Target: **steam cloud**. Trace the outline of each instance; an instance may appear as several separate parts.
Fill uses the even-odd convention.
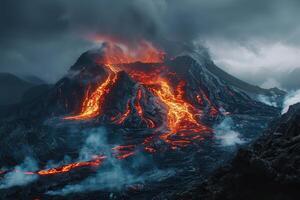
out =
[[[241,144],[245,143],[245,142],[241,137],[239,132],[235,131],[232,129],[233,125],[233,121],[230,117],[226,117],[221,123],[214,127],[215,134],[215,138],[220,142],[221,146],[225,147],[238,145]]]
[[[38,169],[36,161],[29,157],[25,158],[24,162],[18,166],[17,166],[10,172],[6,174],[5,174],[4,178],[0,181],[0,189],[6,189],[15,186],[23,186],[28,184],[34,181],[38,178],[38,176],[33,174],[32,175],[28,175],[24,174],[24,172],[29,171],[34,171]]]
[[[285,97],[285,99],[284,100],[282,114],[286,113],[288,111],[289,107],[290,106],[296,103],[300,102],[300,90],[295,91],[291,92]]]
[[[276,107],[278,106],[276,102],[272,97],[272,96],[259,95],[258,98],[259,101],[267,105]]]

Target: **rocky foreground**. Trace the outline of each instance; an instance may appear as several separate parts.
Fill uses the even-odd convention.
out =
[[[299,199],[300,195],[300,107],[300,103],[290,107],[289,111],[285,114],[267,130],[265,134],[250,147],[246,149],[241,149],[233,160],[231,164],[216,171],[216,173],[202,185],[193,187],[190,191],[179,194],[178,199],[220,199],[224,200],[229,199],[259,199],[288,200]]]

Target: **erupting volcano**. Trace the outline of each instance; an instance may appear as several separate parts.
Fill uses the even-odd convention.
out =
[[[187,174],[200,173],[199,177],[211,170],[221,162],[224,157],[228,158],[230,153],[220,149],[214,137],[214,127],[228,117],[233,119],[238,125],[239,131],[249,138],[253,137],[253,129],[257,132],[261,130],[271,118],[277,114],[278,110],[253,99],[253,91],[268,92],[272,95],[273,91],[260,90],[255,87],[239,81],[217,68],[206,54],[202,54],[197,51],[186,52],[171,58],[165,52],[146,40],[142,40],[133,44],[108,37],[98,36],[91,38],[101,47],[83,53],[65,76],[46,93],[31,104],[25,106],[23,111],[17,114],[13,124],[23,130],[20,135],[13,133],[3,139],[2,146],[21,140],[22,144],[28,142],[27,146],[32,146],[32,151],[37,159],[39,170],[8,167],[0,169],[0,180],[8,178],[15,172],[19,172],[23,175],[39,179],[31,186],[42,185],[39,194],[48,195],[48,191],[64,188],[86,178],[86,183],[95,183],[92,187],[104,185],[110,189],[121,188],[137,188],[131,185],[139,181],[143,184],[151,184],[156,181],[168,181],[176,176],[183,182]],[[19,148],[9,146],[7,151],[0,155],[0,160],[9,154],[12,158],[19,153]],[[20,153],[12,166],[16,166],[23,161],[19,159],[27,154]],[[30,123],[25,122],[20,124],[19,119],[29,119]],[[3,123],[1,127],[5,127],[8,123]],[[119,183],[119,175],[123,183]],[[9,127],[7,132],[14,130]],[[107,174],[116,180],[108,178]],[[90,181],[89,177],[97,179]],[[37,142],[31,144],[32,139]],[[130,182],[133,176],[135,181]],[[52,163],[65,163],[56,165]]]
[[[117,80],[119,71],[125,71],[137,84],[142,85],[153,94],[165,110],[165,117],[164,128],[161,132],[159,138],[169,144],[175,149],[177,145],[182,147],[201,138],[201,133],[206,132],[211,132],[210,128],[205,125],[201,122],[202,110],[196,108],[185,99],[185,81],[171,68],[163,64],[165,55],[162,51],[157,49],[149,42],[142,40],[135,50],[123,43],[112,40],[103,42],[103,53],[95,62],[104,66],[107,73],[106,78],[100,83],[98,83],[94,91],[90,91],[89,87],[83,100],[79,114],[65,117],[66,120],[89,120],[101,116],[106,97]],[[136,111],[141,119],[147,124],[148,128],[158,128],[152,120],[146,117],[140,102],[143,97],[143,90],[138,87],[133,106],[128,101],[125,112],[113,123],[122,124],[130,114],[133,107]],[[142,68],[129,66],[132,63],[144,63],[148,65],[148,70]],[[200,95],[197,96],[198,101],[202,100]],[[211,108],[215,110],[215,115],[218,111],[213,107]],[[115,120],[115,116],[110,119]],[[206,97],[209,102],[208,97]]]

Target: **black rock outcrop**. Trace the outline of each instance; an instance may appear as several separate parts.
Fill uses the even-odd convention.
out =
[[[179,199],[220,199],[224,200],[247,199],[251,200],[260,199],[285,200],[293,200],[299,199],[300,193],[300,108],[300,104],[295,104],[289,108],[289,111],[285,114],[267,130],[265,134],[259,139],[249,148],[240,150],[230,165],[217,170],[213,176],[200,186],[194,188],[189,191],[179,195]]]

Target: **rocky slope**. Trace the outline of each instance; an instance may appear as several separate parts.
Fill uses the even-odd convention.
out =
[[[300,185],[300,104],[295,104],[289,108],[289,111],[273,124],[260,139],[255,142],[250,148],[240,150],[229,166],[219,169],[212,178],[208,179],[204,184],[180,195],[179,199],[223,199],[221,200],[247,199],[252,200],[257,199],[290,200],[299,199],[300,193],[299,189]]]
[[[41,176],[24,186],[16,186],[0,190],[4,199],[19,198],[19,194],[25,194],[29,198],[43,197],[43,199],[63,198],[61,192],[73,184],[79,184],[78,188],[92,188],[90,192],[78,190],[75,196],[84,199],[106,198],[109,193],[121,198],[129,197],[147,199],[154,197],[164,199],[182,188],[190,189],[191,183],[198,182],[199,177],[205,177],[217,167],[232,157],[235,148],[224,148],[214,136],[214,128],[226,118],[234,121],[227,130],[241,136],[245,144],[257,137],[272,119],[280,115],[280,108],[266,105],[256,99],[254,95],[260,95],[261,88],[256,94],[250,87],[239,86],[242,81],[232,84],[224,74],[216,73],[209,69],[214,65],[210,58],[193,53],[181,55],[171,59],[166,59],[159,63],[146,63],[138,62],[117,64],[118,70],[110,69],[114,67],[101,62],[101,54],[97,51],[88,51],[82,55],[70,69],[67,75],[41,95],[29,102],[21,104],[0,121],[0,169],[4,169],[2,175],[5,181],[10,168],[19,165],[29,156],[35,160],[38,169],[48,169],[54,163],[85,163],[89,161],[80,157],[90,136],[99,143],[90,145],[88,149],[96,150],[90,159],[104,152],[107,158],[98,170],[93,168],[91,176],[90,171],[72,170],[54,176]],[[95,112],[90,119],[79,114],[86,110]],[[284,93],[275,93],[279,100],[283,98]],[[55,191],[57,195],[50,195],[48,191]],[[264,95],[274,96],[273,91]],[[77,120],[77,116],[85,118]],[[65,195],[73,195],[72,191]],[[107,173],[113,173],[112,178]],[[104,126],[106,131],[101,131]],[[39,171],[34,171],[34,176]],[[79,182],[87,178],[87,181]]]

